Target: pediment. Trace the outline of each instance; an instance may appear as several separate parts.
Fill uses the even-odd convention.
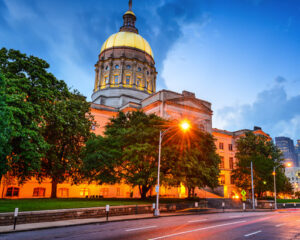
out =
[[[205,106],[203,102],[202,104],[202,101],[198,99],[192,98],[181,97],[181,98],[170,99],[166,101],[169,102],[173,103],[177,105],[180,105],[186,108],[187,107],[193,108],[202,111],[211,113],[212,111],[209,107]]]

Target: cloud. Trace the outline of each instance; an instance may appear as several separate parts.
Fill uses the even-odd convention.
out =
[[[237,105],[233,107],[225,107],[216,112],[216,122],[219,127],[233,131],[245,128],[252,128],[254,125],[262,127],[264,131],[270,133],[272,137],[279,136],[287,136],[295,139],[300,138],[300,94],[290,97],[289,98],[283,85],[276,84],[276,85],[259,93],[258,94],[253,104]]]
[[[278,83],[282,83],[286,82],[286,79],[284,77],[280,76],[279,76],[275,78],[275,81]]]

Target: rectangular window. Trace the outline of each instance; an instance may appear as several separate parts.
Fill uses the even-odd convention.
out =
[[[109,79],[107,75],[105,78],[105,84],[109,84]]]
[[[224,157],[220,157],[221,160],[220,165],[220,169],[224,169],[225,167]]]
[[[126,76],[126,85],[129,85],[130,83],[130,76]]]
[[[228,144],[228,147],[229,151],[233,151],[233,145],[232,144]]]
[[[87,188],[84,188],[80,189],[80,196],[81,196],[85,197],[89,195],[89,189]]]
[[[119,75],[115,75],[114,78],[114,84],[117,85],[119,83],[118,76]]]
[[[230,157],[229,160],[229,168],[231,169],[235,168],[234,167],[233,157]]]
[[[6,196],[9,197],[18,197],[19,195],[19,188],[17,187],[11,187],[7,188]]]
[[[45,195],[45,188],[34,188],[33,192],[33,196],[36,197],[44,197]]]
[[[219,144],[219,149],[224,149],[224,145],[221,141]]]
[[[136,85],[139,86],[140,86],[141,82],[141,78],[138,78],[136,82]]]
[[[225,185],[225,175],[220,175],[219,182],[221,185]]]
[[[67,188],[59,188],[58,191],[60,197],[68,197],[69,195],[69,189]]]

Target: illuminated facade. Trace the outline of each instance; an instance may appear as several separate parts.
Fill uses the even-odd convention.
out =
[[[235,163],[235,140],[245,132],[245,130],[234,132],[212,129],[212,116],[211,103],[197,98],[194,93],[186,91],[179,93],[167,90],[156,91],[156,78],[157,74],[155,66],[154,55],[148,42],[139,35],[135,25],[136,17],[132,10],[130,0],[129,9],[123,16],[124,23],[119,32],[110,36],[103,44],[95,68],[95,74],[94,89],[92,95],[91,111],[96,123],[92,130],[96,134],[101,135],[109,119],[117,115],[119,111],[127,112],[139,109],[149,114],[154,113],[166,119],[188,119],[196,124],[203,130],[213,134],[216,139],[217,150],[223,160],[221,164],[220,187],[214,191],[208,188],[204,190],[196,189],[195,193],[200,197],[206,198],[221,197],[231,197],[237,193],[231,178],[231,172]],[[119,198],[140,197],[138,189],[125,184],[105,185],[89,184],[73,185],[66,182],[58,185],[57,190],[57,196],[61,198],[68,197],[72,198],[81,197],[115,197]],[[0,187],[0,198],[32,198],[51,197],[51,180],[47,179],[40,183],[34,178],[20,186],[14,179],[3,178]],[[169,188],[162,186],[159,193],[165,197],[187,197],[187,189],[183,186]],[[257,129],[253,132],[264,134],[261,130]],[[155,195],[153,188],[148,194]]]

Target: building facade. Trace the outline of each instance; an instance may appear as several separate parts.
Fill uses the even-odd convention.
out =
[[[295,149],[293,140],[287,137],[275,137],[276,146],[280,149],[283,154],[284,162],[287,163],[291,163],[293,167],[297,167],[298,164],[297,155],[295,151]]]
[[[290,182],[292,185],[295,192],[300,191],[300,167],[288,167],[290,168],[285,168],[285,175],[289,178]]]

